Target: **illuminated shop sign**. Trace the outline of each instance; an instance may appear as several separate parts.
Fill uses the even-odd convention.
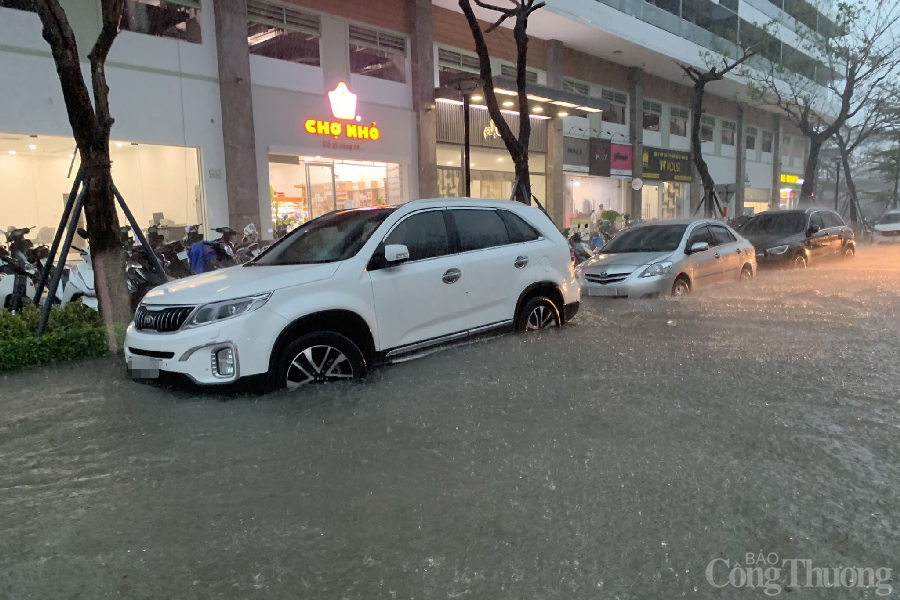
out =
[[[356,114],[357,102],[357,96],[350,91],[344,82],[340,82],[335,89],[328,94],[334,120],[307,119],[304,124],[304,129],[309,134],[337,139],[362,140],[377,141],[380,137],[380,131],[375,121],[368,125],[361,124],[362,118]],[[340,121],[351,121],[351,123],[344,123]]]
[[[797,175],[789,174],[781,174],[780,179],[781,183],[793,185],[802,185],[805,180]]]

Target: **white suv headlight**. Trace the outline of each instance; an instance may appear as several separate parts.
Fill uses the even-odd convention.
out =
[[[273,292],[269,292],[246,297],[202,305],[196,309],[183,328],[188,328],[200,326],[239,316],[253,311],[263,306],[271,296]]]
[[[672,261],[664,261],[649,265],[641,274],[640,277],[646,277],[659,276],[669,274],[673,265]]]
[[[782,245],[766,249],[766,254],[773,255],[782,255],[788,250],[789,246],[787,245]]]

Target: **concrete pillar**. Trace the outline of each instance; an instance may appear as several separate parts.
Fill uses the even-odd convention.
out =
[[[416,113],[418,164],[418,198],[431,198],[438,196],[438,182],[436,152],[436,130],[434,52],[432,5],[431,0],[407,0],[410,36],[413,109]]]
[[[548,123],[548,144],[546,162],[546,171],[547,197],[541,199],[550,217],[559,228],[564,227],[566,210],[565,203],[565,176],[563,171],[564,157],[564,143],[563,118],[553,116]],[[565,45],[559,40],[549,40],[546,44],[546,60],[547,86],[559,90],[563,89]]]
[[[773,139],[773,161],[771,195],[769,208],[776,210],[780,207],[781,170],[781,152],[782,128],[780,115],[774,115],[773,120],[774,124]]]
[[[745,196],[746,176],[746,144],[747,114],[747,105],[743,103],[738,103],[736,113],[737,128],[736,145],[736,158],[734,207],[734,214],[729,216],[733,218],[743,214]]]
[[[642,70],[637,67],[630,67],[628,73],[629,95],[629,132],[632,145],[632,178],[642,178],[643,153],[643,105]],[[630,213],[632,220],[636,221],[641,217],[642,207],[642,191],[632,189],[629,204],[626,210]]]
[[[349,47],[349,30],[346,21],[329,15],[321,15],[321,36],[320,40],[323,75],[326,92],[334,89],[342,81],[350,86]]]
[[[215,25],[225,162],[225,173],[230,227],[239,231],[251,221],[264,230],[269,225],[261,223],[260,203],[258,182],[249,57],[247,38],[247,13],[245,0],[217,0],[215,7]],[[208,223],[207,228],[222,226],[226,223]]]

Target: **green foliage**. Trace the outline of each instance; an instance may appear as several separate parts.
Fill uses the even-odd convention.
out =
[[[621,216],[621,214],[614,210],[606,210],[601,213],[601,221],[609,221],[614,224]]]
[[[36,339],[35,334],[40,316],[39,308],[30,305],[15,314],[0,310],[0,371],[6,371],[58,361],[104,356],[108,349],[105,329],[101,325],[98,313],[77,301],[60,308],[52,308],[44,336]]]

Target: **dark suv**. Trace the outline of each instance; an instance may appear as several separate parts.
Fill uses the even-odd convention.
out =
[[[740,233],[752,243],[756,250],[757,261],[760,267],[777,265],[805,268],[812,262],[835,257],[852,258],[855,254],[855,240],[853,231],[836,212],[828,209],[811,208],[803,210],[779,210],[762,212],[754,216],[741,227]]]

